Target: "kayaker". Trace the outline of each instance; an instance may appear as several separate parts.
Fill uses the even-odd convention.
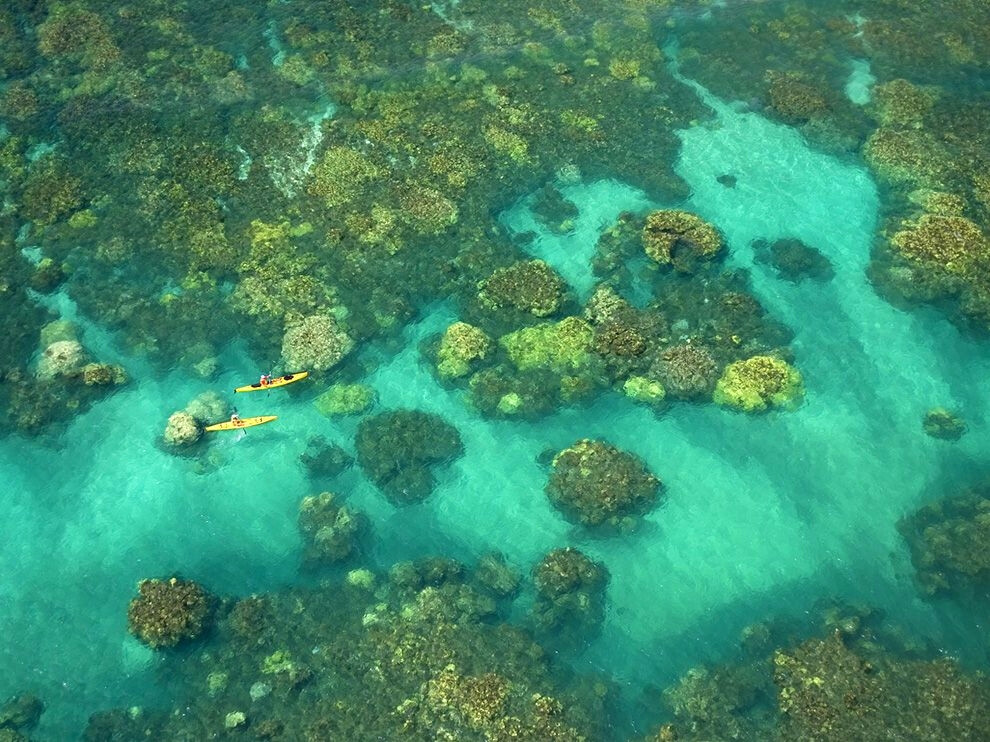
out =
[[[266,387],[270,385],[272,381],[272,376],[269,372],[268,374],[262,374],[260,380],[260,384],[262,387]]]
[[[236,425],[241,424],[241,419],[235,407],[230,417],[230,422]]]

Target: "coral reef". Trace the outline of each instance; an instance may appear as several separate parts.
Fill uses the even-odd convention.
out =
[[[824,116],[828,110],[828,104],[825,97],[817,86],[808,82],[799,75],[792,73],[773,73],[768,74],[768,95],[771,107],[784,120],[793,123],[798,123]]]
[[[722,237],[716,228],[690,212],[675,210],[659,210],[648,213],[642,233],[642,243],[646,254],[660,265],[671,265],[679,271],[692,272],[699,261],[711,259],[721,251],[723,244]]]
[[[905,636],[903,628],[887,624],[878,612],[835,605],[811,611],[820,626],[813,637],[795,641],[785,621],[775,621],[751,628],[762,640],[733,664],[693,668],[663,694],[674,718],[647,739],[653,742],[664,740],[760,739],[837,741],[846,739],[877,740],[912,738],[937,740],[982,738],[989,731],[985,715],[990,703],[990,685],[981,673],[965,673],[957,662]]]
[[[990,242],[978,225],[963,217],[925,214],[916,222],[905,224],[905,228],[894,234],[890,240],[893,247],[910,260],[939,268],[949,273],[967,278],[975,271],[980,271],[990,258]]]
[[[663,402],[666,398],[666,391],[661,383],[643,376],[631,376],[623,383],[622,390],[626,396],[635,401],[655,406]]]
[[[150,579],[141,581],[138,585],[138,596],[131,601],[128,608],[128,621],[130,632],[147,645],[155,649],[173,647],[185,640],[194,639],[201,635],[209,626],[213,607],[213,599],[198,583],[172,577],[166,580]]]
[[[640,459],[603,441],[583,439],[560,452],[554,457],[546,491],[551,502],[566,515],[585,525],[598,526],[627,530],[635,525],[637,517],[656,504],[661,484]]]
[[[82,345],[76,340],[59,340],[48,345],[42,352],[37,371],[38,379],[50,379],[61,376],[73,376],[79,373],[87,361],[87,355]]]
[[[336,319],[327,315],[311,315],[292,325],[286,329],[282,344],[282,355],[287,367],[317,371],[326,371],[341,361],[354,348],[354,342],[340,326]]]
[[[455,428],[436,415],[416,410],[399,410],[382,413],[364,420],[358,427],[355,440],[358,461],[364,472],[386,495],[395,504],[416,502],[426,498],[435,487],[434,466],[448,462],[461,455],[463,448],[459,434]]]
[[[480,586],[489,591],[499,598],[513,597],[520,590],[521,582],[519,574],[506,563],[504,556],[499,553],[486,553],[480,558],[475,569],[475,577]]]
[[[183,411],[193,418],[198,425],[207,425],[225,419],[230,415],[231,409],[229,402],[215,391],[210,390],[200,394],[191,401]]]
[[[522,372],[503,366],[481,370],[472,376],[469,383],[469,402],[482,413],[489,416],[528,419],[536,419],[553,411],[561,400],[563,391],[561,377],[548,370],[539,369],[534,371]]]
[[[560,277],[548,264],[541,260],[521,261],[507,267],[498,269],[478,285],[478,299],[482,306],[492,310],[496,310],[508,307],[538,317],[546,317],[557,313],[561,306],[566,288],[564,281]]]
[[[362,577],[334,579],[312,588],[295,587],[279,593],[242,599],[220,615],[214,641],[208,646],[190,646],[188,656],[163,658],[173,678],[178,714],[147,708],[138,713],[108,711],[91,717],[85,739],[176,739],[231,734],[290,739],[601,739],[609,723],[608,686],[603,680],[558,673],[549,654],[524,630],[497,620],[494,599],[475,590],[472,572],[452,559],[430,558],[396,565],[379,581],[369,571]],[[226,727],[231,714],[244,714],[233,730]]]
[[[312,566],[335,563],[345,560],[355,552],[356,542],[367,527],[367,521],[363,514],[356,512],[344,505],[337,505],[333,493],[325,492],[318,495],[305,497],[300,503],[298,524],[303,540],[303,560],[305,565]]]
[[[727,366],[716,385],[713,398],[716,403],[748,412],[760,412],[772,407],[790,407],[799,402],[803,393],[803,383],[799,372],[783,360],[772,356],[755,356],[746,360],[738,361]]]

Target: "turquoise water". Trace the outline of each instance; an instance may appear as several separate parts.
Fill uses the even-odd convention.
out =
[[[691,190],[686,201],[656,201],[637,186],[614,179],[560,178],[557,187],[580,210],[569,233],[553,234],[531,213],[531,193],[515,193],[496,220],[512,234],[534,233],[522,249],[552,265],[584,301],[595,288],[591,265],[598,237],[622,212],[664,208],[689,209],[718,227],[727,239],[728,265],[750,270],[752,291],[771,315],[795,331],[791,347],[807,389],[801,408],[753,417],[711,405],[675,405],[660,415],[613,392],[535,422],[483,419],[470,408],[464,391],[439,384],[420,345],[459,318],[453,302],[432,302],[389,343],[370,341],[357,352],[362,382],[376,390],[375,410],[413,408],[437,413],[460,431],[466,453],[441,472],[437,490],[424,503],[395,509],[354,466],[333,485],[371,519],[374,543],[369,560],[378,565],[440,553],[469,562],[493,548],[524,574],[550,549],[571,544],[607,566],[610,576],[603,633],[572,661],[579,668],[605,671],[619,681],[627,707],[636,709],[645,687],[663,687],[696,665],[733,657],[743,628],[771,616],[814,624],[808,608],[823,597],[868,604],[955,657],[982,658],[986,646],[980,628],[961,608],[920,599],[898,520],[941,492],[969,483],[981,473],[990,417],[990,349],[931,308],[899,309],[878,296],[866,274],[882,215],[880,188],[862,163],[816,151],[798,130],[717,95],[679,73],[673,60],[670,69],[710,112],[710,118],[675,132],[680,146],[674,169]],[[167,416],[208,388],[226,394],[259,372],[244,341],[235,337],[222,352],[218,374],[207,381],[179,370],[163,374],[113,332],[90,321],[62,291],[43,302],[82,325],[84,345],[99,359],[122,364],[133,382],[72,419],[66,430],[33,438],[11,435],[0,440],[0,471],[3,477],[0,603],[0,698],[28,688],[47,701],[37,739],[71,739],[96,709],[157,703],[174,691],[161,683],[164,659],[128,635],[126,607],[140,578],[177,572],[225,596],[277,590],[299,580],[298,500],[314,490],[297,458],[312,435],[321,435],[352,452],[359,417],[324,418],[310,402],[325,383],[237,400],[241,415],[278,414],[280,421],[238,437],[216,437],[202,458],[177,457],[158,443]],[[542,493],[548,472],[538,458],[584,437],[600,437],[640,456],[665,483],[665,499],[634,535],[597,538],[561,518]],[[787,283],[754,258],[752,242],[796,237],[829,257],[836,274],[829,283]],[[964,410],[969,432],[953,444],[924,436],[920,418],[933,406]],[[870,67],[854,64],[848,94],[857,106],[869,102]],[[736,176],[734,188],[718,182],[722,175]]]

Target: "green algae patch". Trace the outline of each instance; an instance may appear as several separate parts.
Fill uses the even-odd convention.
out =
[[[715,388],[714,399],[715,403],[749,412],[760,412],[772,407],[789,407],[795,405],[801,398],[803,391],[802,377],[798,371],[783,360],[770,356],[756,356],[731,364],[725,369]]]
[[[588,365],[591,358],[591,348],[594,337],[593,328],[585,321],[577,317],[568,317],[557,323],[545,323],[521,329],[500,338],[499,343],[504,348],[513,364],[520,370],[527,370],[545,368],[561,373],[580,370]]]
[[[346,384],[342,383],[333,385],[314,400],[314,405],[320,413],[328,417],[357,414],[364,412],[374,403],[375,393],[371,387],[361,384]]]

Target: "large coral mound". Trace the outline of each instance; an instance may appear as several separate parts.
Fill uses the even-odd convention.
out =
[[[642,460],[603,441],[583,439],[555,455],[546,489],[550,501],[569,517],[589,526],[629,527],[635,524],[636,517],[654,504],[658,497],[661,483],[647,468]]]
[[[176,693],[176,710],[145,709],[140,715],[122,709],[92,716],[86,740],[164,740],[226,738],[289,740],[569,740],[605,739],[612,717],[606,702],[609,681],[557,671],[553,656],[535,643],[530,633],[495,618],[496,604],[469,568],[450,559],[435,558],[397,564],[385,576],[355,569],[346,578],[308,587],[297,585],[280,593],[244,598],[222,615],[214,642],[190,648],[190,656],[163,657]]]
[[[310,315],[287,329],[283,338],[282,355],[288,368],[321,371],[326,370],[335,365],[354,348],[354,344],[352,340],[333,317],[326,315]]]
[[[803,391],[803,382],[799,372],[783,360],[770,356],[756,356],[730,364],[717,382],[713,398],[716,403],[750,412],[764,411],[770,407],[783,407],[792,405],[800,399]]]
[[[677,210],[659,210],[648,213],[642,233],[643,246],[647,255],[661,265],[672,265],[679,270],[689,271],[697,260],[714,257],[722,248],[722,238],[717,229],[693,213]]]
[[[358,461],[367,476],[396,504],[420,501],[431,493],[435,485],[433,467],[440,463],[450,461],[464,451],[458,430],[436,415],[416,410],[401,410],[382,413],[362,421],[357,430],[356,441]]]
[[[498,309],[509,307],[540,317],[550,316],[559,310],[566,286],[563,281],[548,264],[541,260],[533,260],[515,263],[509,267],[497,269],[492,275],[479,284],[478,298],[482,305],[490,309]]]
[[[956,496],[945,498],[926,505],[900,523],[899,528],[908,542],[919,585],[926,594],[965,592],[977,592],[985,595],[990,589],[990,484],[984,484]]]
[[[141,581],[138,586],[139,595],[131,601],[128,610],[129,630],[139,639],[153,648],[173,647],[184,640],[196,638],[206,629],[211,613],[213,598],[197,583],[173,577],[165,581],[154,579]]]

